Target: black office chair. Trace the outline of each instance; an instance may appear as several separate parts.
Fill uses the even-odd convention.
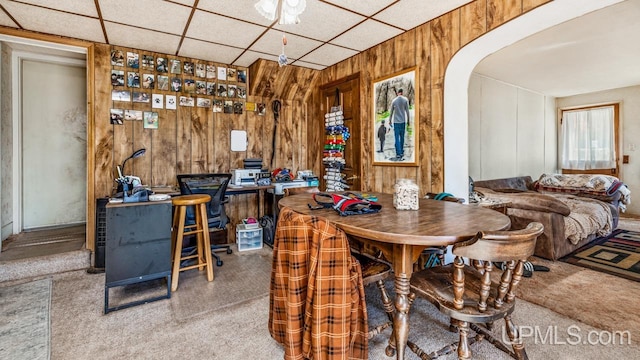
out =
[[[226,189],[232,175],[228,173],[209,173],[207,174],[179,174],[177,177],[181,195],[196,194],[207,194],[211,196],[211,201],[206,206],[209,231],[214,231],[224,229],[229,221],[223,205],[229,201],[225,194]],[[216,260],[216,266],[222,266],[223,262],[216,252],[224,251],[228,254],[232,253],[231,245],[223,244],[211,244],[212,255]],[[195,216],[194,211],[191,207],[187,210],[186,221],[186,225],[190,225],[195,223]],[[195,247],[188,247],[183,249],[183,252],[195,251]]]

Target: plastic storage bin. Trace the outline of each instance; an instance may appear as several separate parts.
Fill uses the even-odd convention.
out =
[[[236,240],[238,247],[238,251],[243,251],[259,249],[263,248],[263,229],[260,227],[253,227],[247,228],[246,224],[238,224],[236,227]]]

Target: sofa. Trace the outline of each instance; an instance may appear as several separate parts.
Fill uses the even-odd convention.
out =
[[[483,201],[508,202],[507,213],[511,220],[513,229],[523,229],[531,222],[536,221],[544,224],[544,233],[538,238],[534,255],[554,261],[570,253],[600,236],[606,236],[617,227],[620,211],[629,201],[629,193],[626,186],[613,177],[595,177],[591,175],[572,175],[544,174],[534,182],[530,176],[525,176],[488,180],[475,181],[474,186],[475,191]]]

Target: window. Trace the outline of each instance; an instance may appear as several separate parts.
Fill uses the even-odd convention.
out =
[[[618,120],[618,104],[610,104],[597,106],[566,110],[562,110],[561,124],[562,134],[562,165],[563,173],[597,173],[614,175],[618,173],[617,164]]]

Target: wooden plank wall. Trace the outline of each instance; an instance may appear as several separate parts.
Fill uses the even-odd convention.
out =
[[[444,191],[444,146],[443,87],[445,70],[450,60],[461,47],[502,24],[551,0],[477,0],[433,20],[322,71],[318,85],[329,83],[359,72],[361,77],[362,158],[363,191],[391,192],[397,178],[412,178],[417,180],[422,193]],[[372,137],[367,135],[373,131],[369,120],[372,110],[372,80],[415,66],[417,67],[419,92],[418,108],[419,124],[419,165],[415,167],[372,166]],[[309,118],[311,122],[321,121],[320,107],[321,95],[315,87],[309,99],[313,105],[309,110]],[[311,152],[309,162],[316,173],[322,172],[320,155]],[[308,126],[311,132],[309,138],[311,143],[320,143],[321,135],[320,126]]]
[[[129,51],[138,53],[141,60],[143,54],[147,54],[185,61],[211,63],[203,60],[185,58],[127,48],[96,44],[95,55],[95,118],[94,141],[96,145],[94,171],[95,198],[107,196],[113,192],[116,166],[136,150],[140,148],[146,148],[146,154],[142,157],[127,161],[125,173],[139,176],[144,184],[154,186],[176,186],[176,173],[230,172],[233,168],[242,168],[244,158],[263,158],[263,165],[268,168],[285,167],[295,171],[307,168],[306,105],[304,98],[308,88],[313,87],[319,71],[294,67],[279,68],[275,62],[260,61],[248,71],[248,102],[265,103],[267,108],[266,115],[245,111],[241,114],[214,113],[211,108],[177,106],[177,110],[151,109],[151,103],[120,102],[111,100],[112,87],[110,77],[112,68],[125,71],[132,70],[125,67],[113,67],[110,62],[111,49],[121,49],[125,55]],[[228,228],[228,241],[233,242],[235,238],[235,224],[249,216],[258,217],[257,196],[253,194],[232,195],[226,209],[232,223]],[[144,129],[142,121],[124,121],[123,125],[110,125],[110,108],[127,109],[158,112],[158,129]],[[270,102],[275,99],[282,100],[282,109],[278,124],[275,158],[272,167],[268,164],[271,154],[274,118]],[[230,152],[230,130],[246,130],[248,135],[248,151]],[[148,93],[179,96],[187,94],[154,89]],[[252,71],[257,73],[257,81],[252,81]],[[146,70],[139,69],[141,76]],[[124,86],[123,90],[132,90]]]

